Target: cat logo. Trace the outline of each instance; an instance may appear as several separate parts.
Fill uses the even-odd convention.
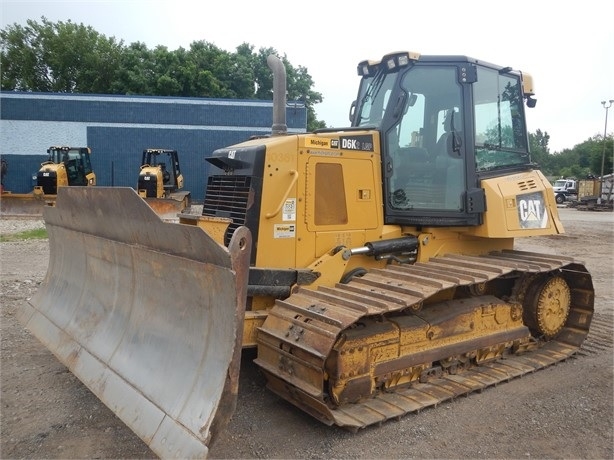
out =
[[[516,197],[519,221],[520,227],[524,229],[539,228],[547,228],[548,224],[548,215],[543,194],[539,192],[529,194],[519,195]]]

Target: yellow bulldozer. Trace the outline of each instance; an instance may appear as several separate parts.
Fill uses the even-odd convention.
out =
[[[36,174],[36,183],[31,193],[19,193],[3,192],[0,198],[1,210],[1,215],[22,216],[42,216],[43,206],[54,206],[58,188],[68,186],[96,186],[96,176],[91,164],[91,149],[87,147],[52,146],[47,149],[48,159],[42,163]]]
[[[356,431],[530,373],[570,357],[579,350],[588,333],[595,305],[592,277],[582,263],[564,255],[515,251],[514,238],[563,233],[551,185],[531,161],[524,110],[536,104],[529,74],[464,56],[424,56],[414,52],[399,52],[357,65],[360,81],[357,97],[350,109],[350,126],[288,135],[285,122],[285,70],[279,58],[268,57],[274,80],[272,133],[216,150],[210,154],[202,215],[183,215],[178,223],[165,222],[130,188],[61,188],[56,206],[43,212],[50,239],[50,265],[44,283],[20,314],[21,321],[160,457],[203,458],[235,408],[242,349],[257,348],[256,362],[272,391],[325,424]]]
[[[182,190],[184,186],[184,179],[180,169],[178,150],[150,148],[143,151],[137,186],[138,193],[160,216],[176,217],[176,214],[183,211],[191,205],[191,195],[189,191]]]

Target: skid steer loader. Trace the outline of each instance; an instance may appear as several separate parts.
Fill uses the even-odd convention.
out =
[[[161,457],[203,457],[234,410],[241,349],[257,347],[256,362],[266,377],[268,388],[322,422],[356,431],[528,373],[570,357],[581,347],[591,324],[594,301],[592,278],[582,263],[566,256],[515,251],[514,238],[563,233],[551,185],[530,160],[524,108],[536,105],[530,75],[464,56],[427,56],[401,51],[359,64],[360,86],[350,110],[351,127],[288,135],[285,123],[285,71],[279,58],[268,57],[274,76],[273,133],[211,152],[202,215],[180,215],[180,223],[163,222],[131,188],[80,188],[60,189],[56,208],[44,209],[50,241],[50,265],[44,282],[21,314],[22,322],[105,403]]]

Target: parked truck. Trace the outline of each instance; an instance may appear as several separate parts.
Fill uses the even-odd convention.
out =
[[[560,178],[562,179],[557,179],[553,185],[553,191],[555,195],[555,199],[557,204],[562,204],[567,201],[571,199],[576,197],[578,192],[578,181],[574,179],[568,178]]]
[[[579,210],[612,211],[614,207],[613,202],[614,195],[613,194],[613,174],[604,175],[603,179],[593,178],[577,181],[577,195],[570,197],[569,206]]]
[[[569,207],[573,207],[583,210],[592,210],[599,209],[604,210],[612,207],[612,175],[604,176],[603,181],[598,178],[590,176],[585,179],[578,180],[570,178],[562,178],[555,181],[553,185],[553,190],[557,204],[562,204],[567,203]]]

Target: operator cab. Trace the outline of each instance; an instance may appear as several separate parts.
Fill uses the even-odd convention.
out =
[[[352,126],[380,130],[381,136],[386,221],[391,224],[441,226],[481,225],[486,205],[480,179],[528,170],[532,167],[528,147],[523,100],[531,107],[535,105],[530,88],[530,77],[517,72],[463,56],[421,56],[417,53],[402,52],[388,55],[378,62],[364,61],[359,64],[358,73],[362,77],[357,98],[350,112]]]
[[[96,178],[91,165],[90,156],[91,150],[86,147],[51,146],[47,151],[48,155],[48,160],[42,164],[40,169],[36,175],[36,184],[35,188],[42,190],[44,194],[52,195],[57,194],[57,190],[59,186],[80,186],[95,185]]]
[[[163,190],[170,192],[175,191],[183,186],[183,178],[179,167],[178,152],[175,150],[151,148],[144,150],[142,154],[141,167],[143,171],[141,175],[146,176],[154,174],[149,168],[151,167],[155,171],[156,167],[160,169],[163,183]],[[148,196],[155,196],[155,190],[152,190]],[[139,184],[139,189],[142,187]]]
[[[87,176],[93,172],[90,159],[90,149],[85,147],[76,148],[68,147],[50,147],[47,151],[49,161],[55,164],[64,164],[66,168],[68,181],[68,185],[73,186],[83,186],[88,185],[88,180]]]

